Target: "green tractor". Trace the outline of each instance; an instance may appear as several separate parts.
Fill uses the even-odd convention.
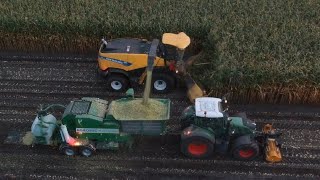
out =
[[[230,153],[235,158],[239,160],[251,160],[259,156],[260,152],[264,152],[266,160],[270,162],[278,162],[282,160],[280,149],[280,145],[277,140],[280,134],[275,131],[269,124],[264,126],[265,131],[261,132],[256,131],[256,124],[242,115],[238,117],[230,117],[226,111],[222,109],[222,99],[206,97],[196,98],[195,105],[187,107],[180,118],[182,130],[181,137],[181,152],[189,157],[196,158],[205,158],[211,156],[214,152],[218,152],[224,154]]]

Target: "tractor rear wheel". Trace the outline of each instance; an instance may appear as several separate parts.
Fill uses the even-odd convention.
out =
[[[60,152],[65,155],[69,156],[73,156],[77,154],[76,153],[75,149],[70,146],[65,144],[61,144],[59,148]]]
[[[194,158],[205,158],[210,156],[213,154],[214,146],[212,142],[211,142],[207,139],[203,137],[197,136],[193,136],[186,139],[182,140],[181,145],[181,150],[183,154],[189,157]]]
[[[175,81],[173,77],[169,75],[164,73],[162,74],[158,73],[154,73],[152,76],[152,90],[155,94],[156,93],[162,94],[170,92],[174,87],[174,83]]]
[[[107,87],[110,91],[125,92],[123,91],[127,90],[129,83],[129,81],[127,77],[121,74],[112,74],[107,77]]]
[[[255,159],[259,154],[259,147],[257,143],[253,140],[251,140],[249,136],[242,136],[236,139],[233,147],[232,152],[233,157],[239,160],[243,160],[247,161]]]

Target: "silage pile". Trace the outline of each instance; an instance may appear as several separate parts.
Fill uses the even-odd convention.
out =
[[[114,117],[115,119],[120,120],[162,120],[167,118],[167,112],[168,110],[166,105],[158,100],[153,99],[149,99],[147,105],[143,105],[142,103],[142,99],[134,99],[134,100],[118,102],[116,101],[112,102],[110,112]]]
[[[33,136],[31,132],[32,131],[28,131],[28,133],[27,131],[25,135],[22,139],[22,144],[27,145],[31,145],[33,141]]]

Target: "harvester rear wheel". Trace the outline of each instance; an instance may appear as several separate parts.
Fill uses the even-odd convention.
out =
[[[205,158],[211,156],[213,152],[214,148],[213,143],[212,143],[207,139],[203,137],[198,136],[195,136],[182,140],[181,145],[181,149],[182,153],[189,157],[194,158]]]
[[[162,94],[170,92],[174,87],[174,83],[175,81],[173,77],[167,74],[163,74],[155,73],[152,76],[152,90],[155,94],[156,93]]]
[[[123,91],[127,90],[129,83],[129,82],[128,78],[121,74],[112,74],[107,77],[107,88],[111,91],[123,92]]]
[[[75,149],[69,146],[70,145],[63,144],[61,145],[60,145],[59,149],[61,153],[68,156],[72,156],[76,155],[76,153]]]

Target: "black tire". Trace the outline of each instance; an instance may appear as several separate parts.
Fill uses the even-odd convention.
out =
[[[127,77],[121,74],[112,74],[108,76],[107,77],[107,86],[108,90],[118,92],[123,92],[127,90],[129,83],[129,81]]]
[[[212,142],[211,142],[207,139],[203,137],[195,136],[181,140],[181,152],[185,155],[191,158],[204,158],[208,157],[212,155],[214,150],[214,146]]]
[[[259,156],[259,147],[256,141],[255,140],[251,140],[249,136],[242,136],[236,139],[232,149],[232,154],[234,158],[238,160],[249,161],[254,159]]]
[[[91,145],[86,145],[88,146],[83,146],[79,148],[79,151],[82,156],[88,157],[92,156],[95,150],[95,148]]]
[[[72,147],[68,145],[64,144],[61,144],[59,148],[60,153],[61,153],[68,156],[75,156],[76,154],[76,150]]]
[[[175,81],[171,74],[165,74],[165,72],[163,72],[163,74],[158,73],[154,73],[152,77],[152,82],[151,87],[152,85],[152,91],[155,93],[164,94],[169,92],[173,90]]]

